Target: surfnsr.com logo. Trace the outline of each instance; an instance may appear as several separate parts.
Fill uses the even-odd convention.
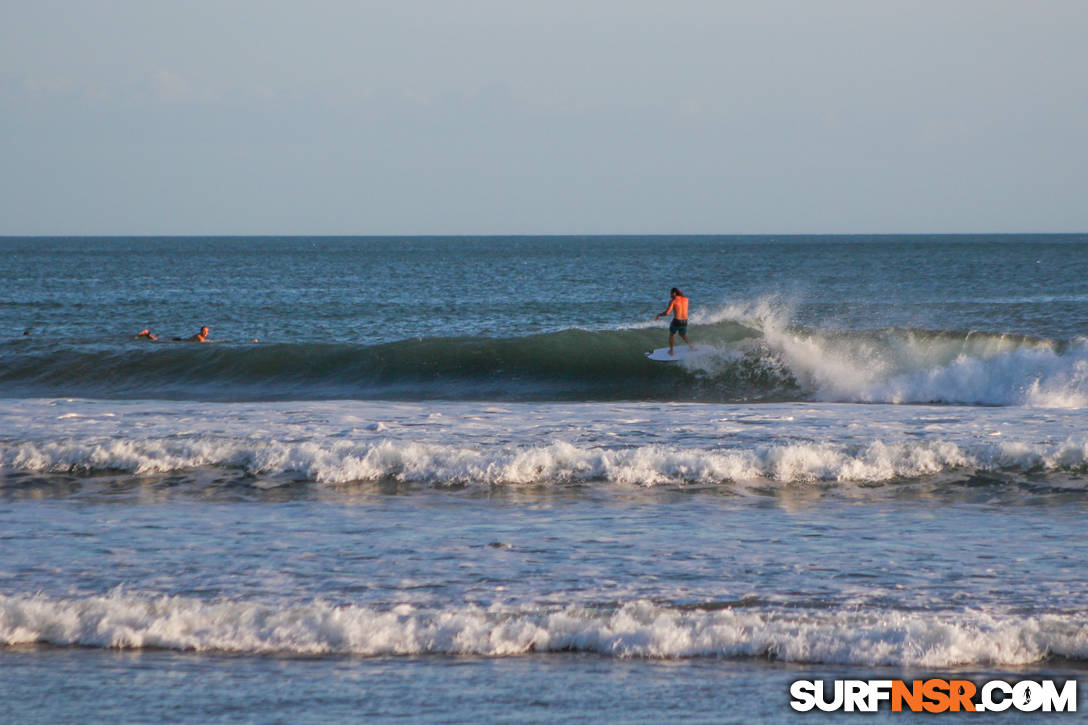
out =
[[[991,680],[978,685],[968,680],[927,679],[910,681],[898,680],[835,680],[829,688],[820,680],[796,680],[790,686],[791,706],[795,711],[806,712],[815,709],[823,711],[877,712],[885,702],[894,713],[903,711],[937,713],[950,712],[999,712],[1011,709],[1023,712],[1077,712],[1077,680],[1067,680],[1060,686],[1052,680],[1022,680],[1014,682]]]

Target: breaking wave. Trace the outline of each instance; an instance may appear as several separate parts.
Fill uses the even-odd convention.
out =
[[[657,444],[609,449],[561,442],[528,446],[462,446],[412,441],[262,441],[199,437],[182,439],[58,441],[11,443],[0,446],[0,473],[65,474],[119,473],[140,476],[193,470],[212,467],[262,479],[265,484],[280,478],[334,484],[391,480],[441,486],[561,483],[598,481],[645,486],[692,483],[696,484],[841,482],[876,483],[917,479],[952,472],[1088,473],[1088,438],[1073,438],[1054,444],[1013,442],[961,444],[941,440],[887,443],[877,440],[861,446],[825,443],[766,444],[743,448],[700,449]]]
[[[681,363],[663,365],[647,361],[641,353],[666,343],[664,330],[641,322],[621,329],[594,331],[575,329],[514,338],[434,338],[375,345],[331,344],[228,344],[205,346],[139,343],[75,346],[46,341],[33,348],[13,343],[0,347],[0,395],[213,400],[369,399],[400,400],[501,400],[518,401],[636,400],[722,402],[809,401],[879,403],[932,403],[1069,408],[1088,408],[1088,340],[1080,338],[1062,341],[1008,334],[891,328],[859,332],[792,326],[784,308],[764,301],[729,307],[692,317],[691,335],[699,354]]]
[[[518,656],[536,652],[586,652],[621,658],[761,658],[791,662],[944,667],[963,665],[1019,666],[1056,656],[1077,660],[1088,659],[1088,629],[1081,616],[1061,614],[996,614],[975,610],[935,612],[785,608],[741,602],[703,607],[677,607],[638,600],[607,607],[460,606],[431,608],[403,605],[382,608],[354,605],[335,606],[321,601],[286,605],[227,600],[207,601],[177,596],[145,596],[115,591],[109,595],[59,599],[38,595],[0,595],[0,647],[36,644],[125,649],[151,648],[260,654],[431,655]]]

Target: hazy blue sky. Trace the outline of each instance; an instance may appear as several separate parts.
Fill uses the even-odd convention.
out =
[[[0,0],[0,234],[337,234],[963,232],[1088,231],[1088,0],[766,0],[705,2],[621,0],[445,2],[251,1],[188,2]]]

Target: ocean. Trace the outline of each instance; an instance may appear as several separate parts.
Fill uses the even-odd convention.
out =
[[[615,721],[774,722],[792,719],[790,682],[805,679],[1084,679],[1088,674],[1088,571],[1083,519],[1088,513],[1088,235],[689,237],[0,238],[0,580],[0,720],[14,722]],[[699,354],[674,364],[648,362],[643,353],[668,344],[664,311],[674,285],[692,300],[689,335]],[[204,325],[211,327],[208,343],[178,342]],[[807,714],[819,720],[856,719],[859,714]],[[917,720],[885,708],[878,719]],[[1008,710],[1009,722],[1040,716]]]

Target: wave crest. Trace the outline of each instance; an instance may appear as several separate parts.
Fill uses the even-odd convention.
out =
[[[1088,628],[1077,617],[1054,614],[1035,616],[991,614],[979,611],[947,612],[841,611],[748,607],[677,608],[638,600],[611,607],[542,608],[468,605],[439,609],[401,605],[385,609],[354,605],[336,606],[320,601],[289,606],[225,600],[210,602],[176,596],[139,596],[116,591],[110,595],[57,600],[39,595],[0,596],[0,646],[38,644],[129,649],[153,648],[262,654],[446,655],[518,656],[536,652],[580,651],[625,658],[753,657],[792,662],[943,667],[962,665],[1027,665],[1054,655],[1088,660]]]
[[[337,484],[386,480],[442,485],[490,485],[600,481],[631,485],[755,483],[855,482],[874,483],[914,479],[958,471],[1062,471],[1083,473],[1088,467],[1088,439],[1070,439],[1054,445],[1005,442],[970,446],[944,441],[886,443],[878,440],[859,447],[813,442],[734,449],[705,449],[652,445],[610,449],[559,442],[534,446],[465,447],[423,442],[384,440],[366,443],[351,441],[260,442],[210,438],[193,439],[29,442],[0,446],[0,471],[11,473],[93,474],[99,472],[147,475],[214,467],[262,477],[288,476],[313,482]]]
[[[42,396],[225,400],[342,399],[432,400],[642,400],[720,402],[812,401],[878,403],[932,403],[1069,408],[1088,408],[1088,340],[1058,341],[1008,334],[907,329],[844,331],[791,325],[789,307],[775,300],[761,300],[701,312],[692,318],[691,338],[702,353],[677,365],[647,362],[642,353],[665,344],[666,330],[635,325],[613,330],[573,329],[515,338],[418,339],[378,345],[297,344],[190,346],[134,344],[125,349],[85,349],[49,343],[32,354],[14,346],[0,347],[0,393]]]

